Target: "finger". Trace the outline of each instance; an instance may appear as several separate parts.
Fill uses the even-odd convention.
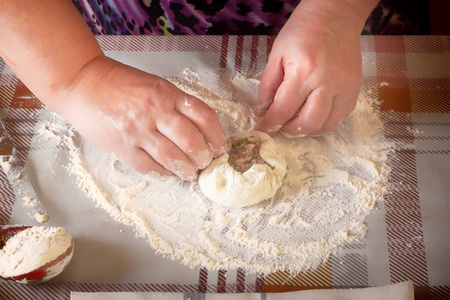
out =
[[[344,97],[343,95],[343,99],[346,103],[346,112],[344,116],[344,120],[347,119],[356,107],[359,97],[360,91],[360,87],[359,89],[358,87],[354,89],[353,93],[349,93],[351,94],[347,97]]]
[[[256,106],[254,110],[255,115],[261,117],[265,114],[267,110],[273,101],[277,91],[279,87],[283,81],[284,75],[282,60],[276,59],[274,54],[271,54],[262,76],[258,91],[258,101]]]
[[[203,138],[211,149],[215,157],[224,154],[226,143],[226,137],[217,115],[214,110],[201,100],[186,94],[186,96],[176,101],[175,108],[178,112],[189,120],[197,129],[201,133]],[[201,161],[195,164],[201,168],[204,168],[204,163]],[[199,137],[198,135],[196,142],[200,144]],[[184,131],[186,127],[179,127]],[[186,147],[182,147],[184,150]]]
[[[336,130],[344,118],[343,110],[339,106],[335,100],[334,100],[331,107],[330,112],[327,118],[323,124],[322,127],[309,133],[309,134],[314,135],[320,135],[324,133],[329,132]]]
[[[320,129],[311,133],[313,135],[317,135],[322,134],[328,132],[335,131],[342,122],[344,120],[347,118],[354,108],[355,104],[356,106],[357,95],[353,95],[349,96],[344,94],[339,94],[334,97],[330,112],[325,122]]]
[[[148,154],[147,152],[140,148],[136,148],[132,153],[127,152],[127,155],[119,157],[121,161],[140,173],[145,175],[152,172],[156,172],[163,176],[174,176],[174,174],[166,169]]]
[[[298,116],[290,120],[279,130],[288,135],[296,136],[306,134],[310,134],[321,129],[323,125],[326,121],[331,110],[333,97],[324,89],[316,89],[311,92],[302,108],[300,110]]]
[[[302,87],[298,80],[292,79],[288,79],[283,81],[278,90],[275,96],[274,102],[271,105],[258,125],[258,129],[262,131],[271,133],[277,131],[298,113],[309,93],[309,89]]]
[[[198,169],[202,169],[209,165],[213,158],[213,154],[209,148],[203,135],[193,123],[183,115],[177,113],[173,113],[159,120],[158,120],[156,125],[159,132],[174,143],[179,149],[181,149],[190,160]]]
[[[197,168],[192,164],[190,160],[180,148],[169,139],[161,133],[157,131],[153,131],[152,134],[142,141],[140,146],[161,165],[184,180],[192,181],[197,178]]]

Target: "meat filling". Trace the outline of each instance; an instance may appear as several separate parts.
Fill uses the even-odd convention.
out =
[[[229,155],[229,164],[236,170],[241,173],[243,173],[249,169],[250,169],[253,164],[264,164],[267,162],[262,158],[261,158],[259,153],[261,145],[259,141],[253,142],[246,139],[233,143],[231,148],[228,153]]]

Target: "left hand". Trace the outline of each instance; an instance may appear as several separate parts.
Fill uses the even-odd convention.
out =
[[[362,63],[360,45],[360,30],[348,20],[326,10],[314,11],[310,9],[304,9],[300,4],[294,12],[275,40],[266,68],[263,74],[259,89],[259,99],[254,113],[262,118],[258,126],[259,130],[271,133],[280,132],[290,136],[297,136],[307,134],[316,135],[335,130],[342,121],[349,116],[356,104],[362,83]]]

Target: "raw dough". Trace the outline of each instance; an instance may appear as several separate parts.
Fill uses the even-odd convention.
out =
[[[227,206],[236,207],[247,207],[273,197],[282,184],[282,180],[286,173],[286,164],[284,158],[280,156],[277,145],[273,139],[266,133],[255,131],[235,135],[228,139],[227,148],[227,153],[216,159],[199,175],[199,184],[202,191],[211,201]],[[236,153],[241,149],[250,156],[236,158]],[[257,150],[259,147],[259,155]]]

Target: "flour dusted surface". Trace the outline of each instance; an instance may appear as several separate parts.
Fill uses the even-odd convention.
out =
[[[52,121],[43,115],[39,124],[42,137],[61,143],[69,154],[68,172],[74,175],[80,188],[100,207],[104,209],[120,222],[134,227],[138,236],[145,237],[156,252],[180,261],[191,267],[204,267],[210,269],[230,269],[241,268],[251,272],[272,272],[282,270],[298,272],[317,267],[328,258],[330,254],[347,243],[363,239],[368,231],[363,221],[376,208],[376,204],[387,191],[386,185],[390,169],[386,162],[393,145],[385,141],[375,102],[366,94],[362,92],[355,111],[335,132],[316,137],[289,138],[279,134],[272,136],[288,166],[282,185],[273,198],[246,208],[229,208],[209,201],[201,192],[198,184],[172,179],[161,180],[155,175],[142,176],[80,137],[64,120]],[[256,99],[258,79],[243,77],[225,78],[214,73],[186,70],[182,76],[171,78],[172,82],[185,91],[203,100],[217,112],[227,136],[253,130],[258,120],[252,113],[251,105]]]

